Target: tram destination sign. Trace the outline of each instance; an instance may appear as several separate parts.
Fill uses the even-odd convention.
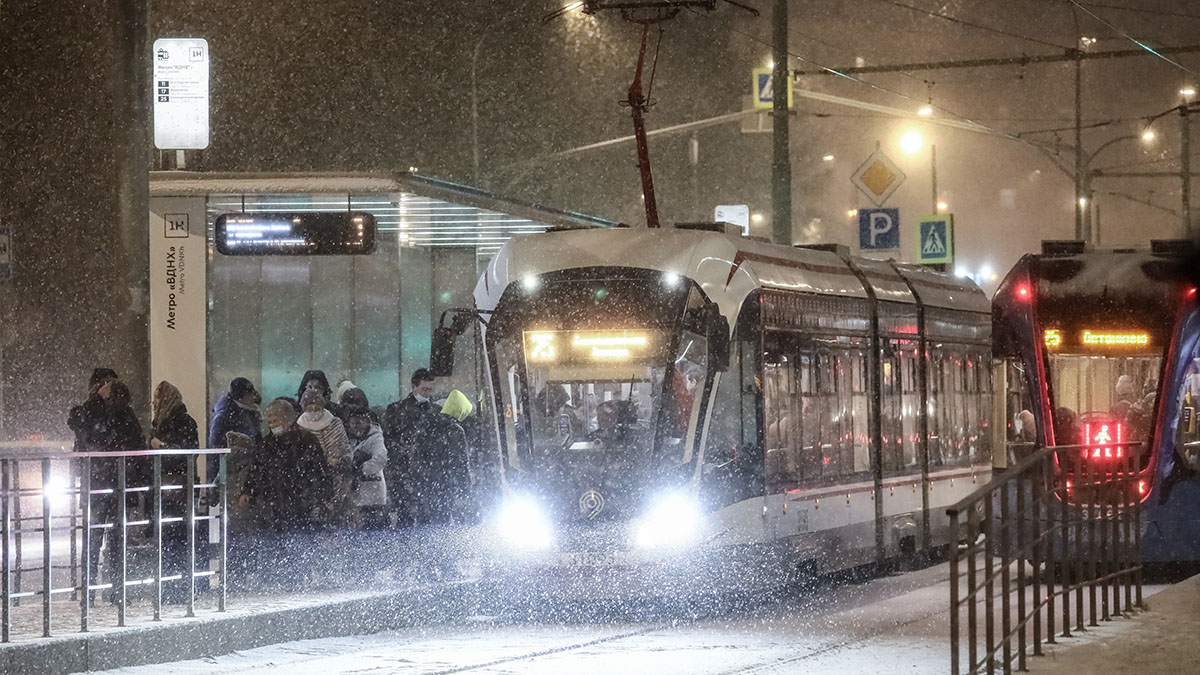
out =
[[[1061,350],[1065,348],[1102,349],[1135,349],[1155,346],[1156,341],[1149,331],[1137,329],[1126,330],[1106,329],[1081,329],[1077,330],[1054,328],[1050,328],[1043,331],[1043,342],[1049,350]]]
[[[632,330],[593,330],[589,331],[528,331],[524,333],[524,344],[527,362],[535,363],[562,364],[607,363],[639,361],[659,357],[662,345],[658,331]]]
[[[289,213],[266,212],[222,214],[216,218],[214,236],[217,251],[224,255],[237,256],[304,255],[352,255],[373,253],[376,243],[376,220],[371,214],[362,212],[323,212]]]

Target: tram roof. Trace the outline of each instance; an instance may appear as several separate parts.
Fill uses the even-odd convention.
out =
[[[618,227],[620,223],[593,216],[503,196],[476,188],[407,171],[386,173],[368,172],[316,172],[282,173],[155,171],[150,173],[150,193],[151,197],[202,196],[213,194],[281,194],[326,193],[359,195],[369,194],[406,193],[520,217],[552,226],[601,228]]]
[[[631,267],[677,273],[696,281],[727,317],[735,318],[746,296],[758,288],[764,288],[866,299],[867,294],[850,265],[832,250],[787,247],[718,232],[676,229],[621,228],[573,230],[514,236],[493,259],[476,289],[476,304],[482,309],[494,308],[504,290],[513,280],[559,270],[592,267]],[[921,268],[855,258],[855,262],[882,300],[916,303],[904,279],[912,279],[927,304],[984,313],[991,311],[986,297],[973,283]]]

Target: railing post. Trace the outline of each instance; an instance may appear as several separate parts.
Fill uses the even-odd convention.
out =
[[[197,454],[188,454],[185,488],[186,494],[186,509],[185,518],[187,526],[187,567],[184,573],[184,585],[187,598],[186,617],[194,617],[195,601],[196,528],[195,511],[195,494],[196,466]]]
[[[154,455],[153,460],[153,481],[152,485],[153,513],[153,534],[155,545],[155,554],[156,558],[155,567],[153,602],[154,621],[161,621],[163,564],[162,489],[161,455]]]
[[[12,531],[10,475],[12,468],[10,460],[0,460],[0,490],[3,494],[2,505],[2,514],[0,514],[0,536],[2,536],[2,572],[0,582],[0,590],[2,590],[2,607],[0,619],[0,642],[10,642],[12,581],[11,568]]]
[[[1044,543],[1045,525],[1042,519],[1042,505],[1045,494],[1045,457],[1041,461],[1030,469],[1031,526],[1030,530],[1031,540],[1033,587],[1032,598],[1035,609],[1033,616],[1033,626],[1032,630],[1034,640],[1033,655],[1042,656],[1042,565],[1044,561]]]
[[[117,473],[116,506],[117,520],[114,526],[116,544],[114,545],[115,567],[112,583],[112,590],[118,610],[118,626],[124,628],[126,616],[126,596],[125,592],[126,570],[126,545],[127,529],[126,494],[127,466],[126,457],[121,456],[117,458]]]
[[[1111,540],[1108,556],[1111,562],[1111,578],[1105,583],[1111,587],[1112,597],[1112,616],[1120,616],[1122,612],[1120,588],[1120,576],[1123,569],[1121,536],[1122,532],[1120,527],[1122,503],[1122,492],[1124,488],[1124,466],[1117,466],[1110,474],[1107,482],[1108,506],[1108,520],[1106,524],[1110,531]]]
[[[23,523],[20,474],[20,460],[14,460],[11,465],[11,470],[9,478],[13,497],[12,509],[14,537],[13,536],[14,564],[12,586],[12,594],[19,595],[22,591],[23,535],[22,537]],[[21,597],[12,598],[12,606],[21,606]]]
[[[1143,497],[1141,490],[1141,483],[1139,465],[1135,463],[1135,474],[1133,478],[1136,484],[1134,497],[1132,526],[1133,532],[1133,550],[1134,560],[1137,566],[1135,573],[1136,605],[1140,611],[1145,609],[1143,598],[1143,572],[1144,560],[1141,545],[1141,535],[1142,531],[1141,516]]]
[[[1062,558],[1059,563],[1060,585],[1063,594],[1062,601],[1062,637],[1071,637],[1070,594],[1071,581],[1069,568],[1071,561],[1069,504],[1069,491],[1067,487],[1068,475],[1068,465],[1060,451],[1055,451],[1060,469],[1059,491],[1060,531],[1062,546]]]
[[[78,557],[79,549],[77,540],[79,529],[78,517],[79,513],[78,492],[79,485],[78,476],[78,465],[74,457],[69,457],[68,462],[68,499],[70,511],[69,546],[70,563],[69,567],[70,583],[72,590],[70,598],[73,601],[78,599]]]
[[[1089,463],[1087,467],[1087,480],[1089,487],[1089,499],[1085,505],[1087,517],[1088,551],[1086,563],[1089,582],[1089,609],[1090,613],[1089,626],[1098,626],[1097,583],[1103,583],[1097,580],[1102,577],[1099,569],[1098,561],[1099,548],[1096,541],[1097,533],[1096,523],[1103,515],[1098,497],[1101,472],[1099,472],[1093,464]]]
[[[228,533],[227,454],[219,454],[218,459],[218,471],[220,510],[220,527],[219,534],[220,538],[218,555],[221,578],[220,590],[218,598],[218,612],[226,611],[228,587],[227,560],[227,545]]]
[[[1026,572],[1026,551],[1029,546],[1028,530],[1025,526],[1026,518],[1026,483],[1023,476],[1017,475],[1016,480],[1017,484],[1016,503],[1016,523],[1017,529],[1016,536],[1017,542],[1016,546],[1017,580],[1017,614],[1020,625],[1018,636],[1018,649],[1017,654],[1019,671],[1026,671],[1027,632],[1026,611],[1027,607],[1026,598],[1027,583]],[[1036,605],[1037,599],[1035,594],[1034,599]]]
[[[978,659],[977,648],[977,617],[978,597],[976,593],[978,589],[976,566],[976,541],[978,537],[978,513],[974,507],[969,507],[967,513],[967,543],[968,585],[967,601],[968,613],[968,630],[969,642],[968,646],[969,664],[969,672],[975,673]]]
[[[1124,607],[1128,614],[1132,608],[1132,583],[1134,571],[1134,567],[1137,563],[1136,554],[1130,546],[1133,538],[1129,526],[1131,513],[1133,509],[1133,503],[1140,501],[1140,492],[1138,488],[1138,474],[1135,466],[1129,462],[1130,458],[1126,457],[1123,468],[1124,478],[1121,485],[1122,504],[1120,525],[1122,532],[1124,559],[1125,559],[1124,570],[1118,581],[1124,588]]]
[[[42,506],[42,552],[43,556],[42,567],[42,592],[43,637],[51,637],[51,606],[53,583],[51,548],[52,520],[52,513],[50,487],[51,481],[51,462],[49,458],[43,458],[41,462]]]
[[[993,495],[989,493],[984,498],[984,521],[982,528],[984,533],[985,583],[985,599],[986,667],[986,672],[990,675],[994,674],[995,653],[994,598],[994,561],[995,557],[994,534],[994,516]]]
[[[952,509],[948,514],[950,519],[950,544],[949,548],[950,566],[950,637],[951,659],[951,675],[960,675],[959,610],[959,544],[958,540],[959,524],[959,512]]]
[[[1001,589],[1002,621],[1003,659],[1002,668],[1006,675],[1011,673],[1012,647],[1011,630],[1011,572],[1010,568],[1012,562],[1010,529],[1012,525],[1010,514],[1009,500],[1012,495],[1007,485],[1002,485],[999,490],[1002,496],[1001,507],[1000,536],[1001,558]],[[1018,480],[1015,487],[1020,491],[1020,485]]]
[[[87,632],[89,628],[89,614],[91,599],[91,559],[92,555],[91,490],[91,455],[85,455],[81,466],[80,475],[81,486],[80,493],[82,515],[81,568],[80,627],[80,632]]]
[[[1047,455],[1042,466],[1042,482],[1044,490],[1043,495],[1046,499],[1046,540],[1045,580],[1047,604],[1045,640],[1046,644],[1055,644],[1057,639],[1055,627],[1056,615],[1056,590],[1055,573],[1059,558],[1058,539],[1058,531],[1054,504],[1058,496],[1057,479],[1055,472],[1055,462],[1056,454],[1052,449]]]
[[[1075,490],[1075,515],[1073,529],[1075,533],[1075,554],[1070,565],[1075,583],[1075,628],[1077,632],[1084,628],[1084,553],[1087,549],[1084,543],[1084,533],[1087,529],[1083,520],[1087,514],[1085,503],[1087,498],[1082,481],[1084,477],[1084,461],[1080,450],[1073,450],[1069,453],[1074,457],[1075,473],[1075,483],[1080,484]]]

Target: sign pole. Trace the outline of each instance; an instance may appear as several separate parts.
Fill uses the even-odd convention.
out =
[[[773,86],[774,90],[772,111],[773,131],[772,198],[772,237],[775,243],[792,246],[792,228],[791,175],[787,86],[790,82],[788,46],[788,0],[773,0]]]

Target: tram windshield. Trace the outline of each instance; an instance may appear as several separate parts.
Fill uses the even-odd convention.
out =
[[[560,484],[565,496],[587,489],[611,496],[653,489],[648,477],[685,477],[695,454],[701,395],[708,378],[708,347],[701,321],[704,300],[698,289],[663,282],[657,276],[650,279],[612,279],[547,281],[505,296],[489,323],[488,344],[503,415],[501,423],[509,465],[527,476],[536,476],[541,485]]]
[[[1163,359],[1161,354],[1145,354],[1116,356],[1088,354],[1050,354],[1049,361],[1054,437],[1056,445],[1087,445],[1090,459],[1118,459],[1127,451],[1115,444],[1144,441],[1149,438],[1158,396],[1159,380]]]

